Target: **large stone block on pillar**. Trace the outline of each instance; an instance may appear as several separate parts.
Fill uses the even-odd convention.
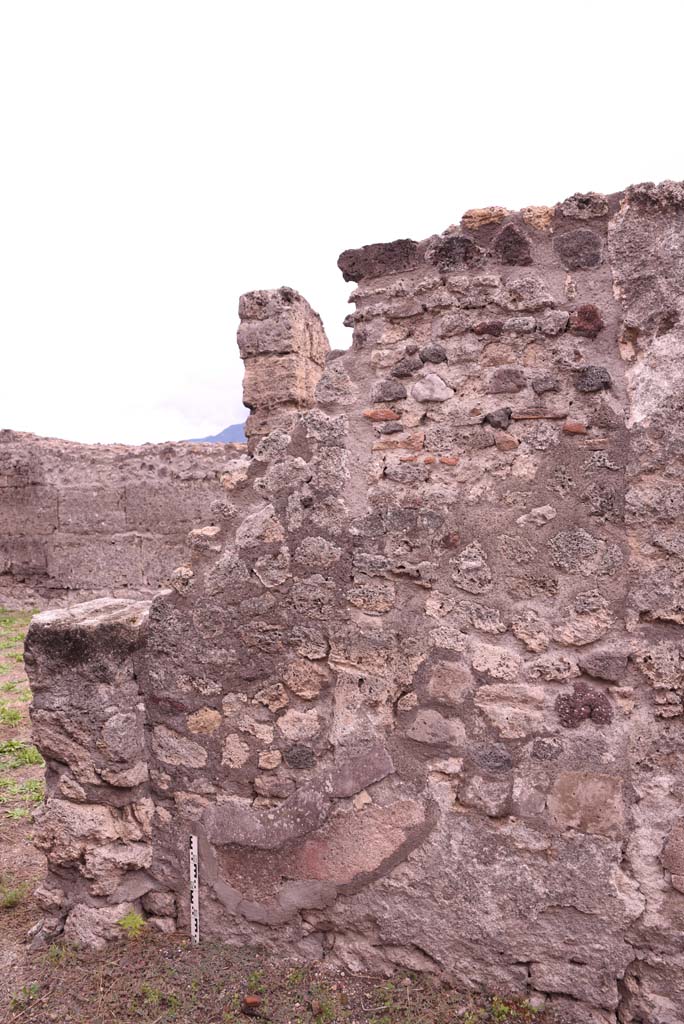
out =
[[[309,407],[313,403],[315,388],[321,374],[318,365],[307,360],[303,360],[296,354],[279,356],[272,355],[246,359],[243,386],[243,402],[249,409],[269,410],[279,405],[291,404],[299,408]]]
[[[243,402],[253,413],[245,427],[252,448],[256,439],[283,423],[282,407],[297,409],[310,408],[314,403],[316,385],[321,377],[330,348],[320,318],[298,293],[288,287],[271,291],[256,291],[242,296],[240,300],[241,323],[238,332],[238,343],[245,366],[243,389]]]
[[[276,318],[243,321],[239,329],[238,340],[241,356],[245,359],[257,356],[295,354],[306,358],[320,365],[324,365],[328,349],[320,321],[302,299],[295,308]]]

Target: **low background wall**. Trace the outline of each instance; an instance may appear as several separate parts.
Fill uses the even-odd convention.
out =
[[[220,478],[229,464],[244,453],[244,444],[164,443],[138,446],[82,444],[6,430],[0,432],[0,604],[8,605],[69,603],[103,595],[140,596],[152,593],[165,576],[186,559],[188,530],[210,522],[220,513],[223,490]]]

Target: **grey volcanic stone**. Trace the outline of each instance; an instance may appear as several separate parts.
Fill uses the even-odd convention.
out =
[[[423,364],[420,356],[416,353],[405,354],[405,355],[393,368],[391,372],[393,377],[410,377],[416,370],[421,368]]]
[[[438,344],[431,344],[420,349],[420,359],[424,362],[428,362],[437,364],[442,363],[447,361],[447,353],[444,347]]]
[[[615,683],[623,682],[628,666],[628,657],[623,651],[608,648],[589,651],[578,660],[579,667],[587,674],[596,678]]]
[[[509,407],[505,407],[486,414],[483,421],[496,429],[504,430],[507,429],[511,421],[512,409]]]
[[[589,229],[580,228],[556,236],[554,240],[554,247],[564,266],[570,270],[587,269],[598,267],[602,261],[602,243],[600,237]]]
[[[524,372],[520,369],[516,367],[503,367],[493,372],[490,377],[487,386],[487,390],[489,394],[508,393],[515,393],[523,389],[526,383]]]
[[[605,389],[609,389],[612,385],[612,379],[609,373],[604,367],[592,366],[585,366],[578,370],[575,377],[575,386],[577,390],[586,393],[594,393]]]
[[[357,250],[347,250],[339,256],[338,265],[343,274],[345,281],[359,281],[367,277],[373,277],[403,272],[409,270],[416,264],[418,257],[418,245],[410,239],[402,239],[394,242],[369,245]]]
[[[494,250],[501,263],[512,265],[528,265],[532,263],[531,249],[529,240],[524,233],[513,224],[508,224],[497,235],[494,244]]]
[[[371,400],[375,402],[387,402],[404,399],[407,397],[406,387],[398,381],[392,380],[379,381],[374,387],[371,396]]]
[[[484,261],[484,251],[471,238],[461,235],[447,235],[433,241],[427,248],[425,254],[425,259],[443,270],[452,270],[465,267],[477,266]]]
[[[597,193],[575,194],[559,204],[559,209],[564,217],[582,220],[586,220],[604,216],[608,213],[608,203],[605,196]]]

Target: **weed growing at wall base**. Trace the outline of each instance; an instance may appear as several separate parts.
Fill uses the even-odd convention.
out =
[[[15,728],[21,723],[22,719],[21,711],[17,709],[8,707],[4,704],[0,706],[0,726]]]
[[[19,905],[27,895],[29,891],[29,887],[27,883],[21,883],[17,884],[5,876],[0,877],[0,909],[5,910],[13,909]]]
[[[0,743],[0,770],[8,769],[10,770],[30,765],[43,766],[44,762],[42,757],[35,746],[19,741],[9,740]]]
[[[34,982],[23,986],[19,992],[15,993],[10,1002],[10,1009],[15,1013],[19,1011],[24,1010],[36,999],[40,992],[40,988],[39,984]]]
[[[138,913],[134,911],[130,911],[120,919],[117,923],[128,939],[138,939],[146,927],[146,923],[143,917]]]

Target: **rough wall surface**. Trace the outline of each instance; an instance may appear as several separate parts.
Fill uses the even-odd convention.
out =
[[[5,430],[0,432],[0,604],[82,601],[88,597],[151,595],[161,582],[185,558],[188,532],[199,522],[208,521],[221,512],[211,504],[222,499],[221,474],[244,450],[244,446],[176,443],[137,446],[81,444]]]
[[[554,208],[470,211],[458,226],[418,244],[408,240],[346,252],[339,261],[346,278],[356,281],[353,347],[322,362],[317,317],[290,289],[243,297],[240,343],[257,374],[263,357],[272,387],[249,431],[251,456],[223,478],[230,507],[152,605],[102,602],[37,617],[28,635],[27,662],[35,690],[34,729],[49,766],[49,802],[38,833],[51,868],[42,897],[50,914],[36,938],[58,932],[85,943],[104,943],[127,906],[142,907],[160,928],[187,927],[187,843],[199,835],[202,934],[381,972],[396,966],[447,972],[471,987],[544,994],[572,1021],[674,1024],[684,1019],[684,741],[682,734],[684,567],[682,460],[684,453],[684,186],[665,182],[612,196],[575,196]]]

